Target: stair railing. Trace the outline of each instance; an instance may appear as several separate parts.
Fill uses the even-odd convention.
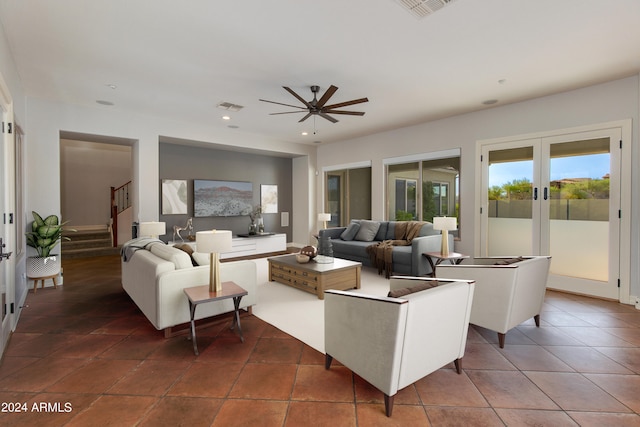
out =
[[[130,181],[116,188],[111,186],[111,193],[110,197],[111,203],[111,227],[113,247],[118,247],[118,214],[131,206],[130,190],[131,188],[131,181]]]

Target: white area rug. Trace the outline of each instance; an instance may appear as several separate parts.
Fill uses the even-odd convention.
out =
[[[253,314],[259,318],[317,350],[324,353],[324,300],[319,300],[316,295],[276,282],[268,282],[268,263],[266,259],[255,259],[257,267],[258,301],[253,308]],[[389,290],[388,280],[382,276],[378,276],[376,269],[363,267],[361,277],[361,289],[354,291],[379,296],[385,296]]]

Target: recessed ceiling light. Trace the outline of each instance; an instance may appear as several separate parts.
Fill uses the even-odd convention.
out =
[[[114,104],[114,103],[109,101],[103,100],[97,100],[96,103],[107,106],[113,106]]]
[[[507,80],[503,78],[499,80],[498,79],[498,83],[502,85],[506,83]]]
[[[301,133],[301,135],[306,136],[308,135],[308,132],[304,131]]]
[[[107,84],[106,86],[114,90],[117,88],[117,85],[113,84]]]
[[[499,101],[496,99],[490,99],[482,102],[482,104],[487,105],[492,105],[497,103]]]
[[[223,118],[221,119],[226,120],[230,120],[231,118],[231,117],[226,115],[221,117]]]

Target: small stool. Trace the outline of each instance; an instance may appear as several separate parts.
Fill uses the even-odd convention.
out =
[[[33,280],[34,280],[34,293],[36,293],[38,281],[41,281],[41,288],[44,288],[44,284],[46,279],[51,279],[53,280],[54,288],[57,289],[57,278],[58,274],[54,274],[56,275],[52,275],[43,277],[28,277],[28,279]]]

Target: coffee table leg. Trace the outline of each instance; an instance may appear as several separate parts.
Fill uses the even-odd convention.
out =
[[[193,343],[193,347],[195,355],[199,355],[199,351],[198,351],[196,338],[195,331],[195,319],[194,321],[196,305],[190,301],[189,302],[190,309],[191,327],[191,339]]]
[[[240,297],[235,297],[233,298],[234,304],[234,319],[232,323],[231,330],[233,330],[237,324],[239,335],[241,340],[244,344],[244,339],[242,331],[240,322],[239,307],[242,296],[238,296]]]

